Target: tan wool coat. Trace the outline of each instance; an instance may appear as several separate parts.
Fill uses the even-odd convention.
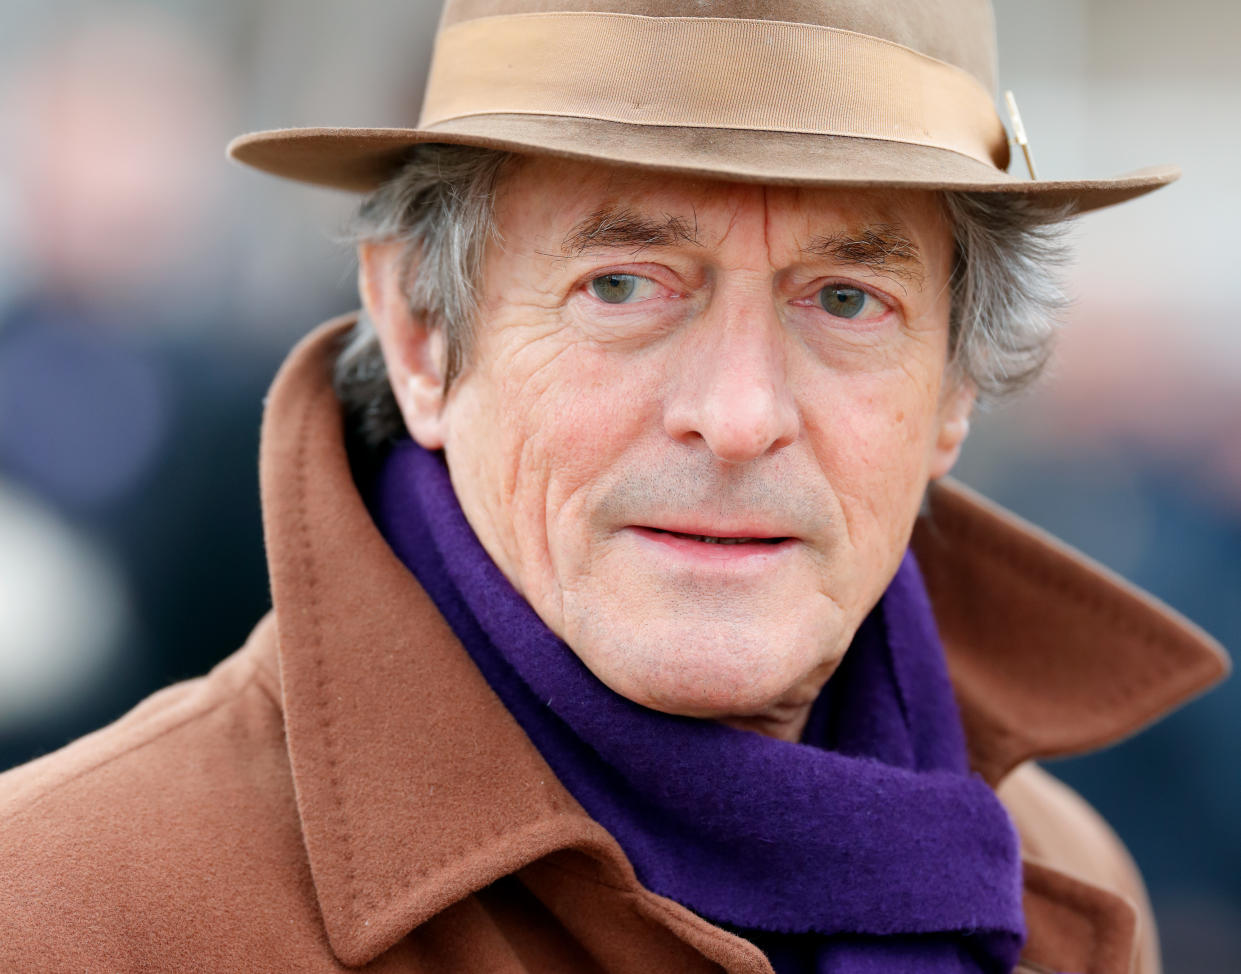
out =
[[[315,332],[291,355],[270,393],[263,433],[261,484],[274,607],[242,649],[204,678],[165,689],[113,725],[0,778],[0,972],[48,972],[432,972],[737,972],[772,974],[757,948],[642,887],[617,844],[569,795],[485,682],[427,597],[376,531],[353,483],[328,370],[346,320]],[[1020,969],[1100,974],[1157,973],[1155,934],[1140,879],[1112,832],[1081,800],[1029,761],[1094,748],[1130,733],[1221,678],[1227,662],[1208,638],[1131,588],[956,486],[938,485],[914,539],[944,639],[974,769],[997,788],[1022,834],[1029,943]]]

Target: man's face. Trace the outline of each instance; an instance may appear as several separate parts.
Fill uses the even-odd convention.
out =
[[[910,191],[804,190],[700,181],[567,162],[525,161],[502,183],[496,213],[501,240],[486,251],[477,333],[469,364],[441,401],[433,345],[412,319],[395,343],[391,321],[400,302],[373,300],[394,383],[408,426],[424,447],[443,448],[463,510],[490,556],[546,623],[607,686],[634,701],[665,712],[724,719],[776,733],[799,720],[897,569],[929,478],[946,473],[964,436],[971,396],[946,384],[951,238],[936,195]]]

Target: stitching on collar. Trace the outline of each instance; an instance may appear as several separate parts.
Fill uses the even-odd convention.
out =
[[[296,434],[297,450],[294,459],[295,516],[297,555],[308,597],[303,600],[308,621],[304,631],[308,644],[304,650],[313,661],[315,677],[313,682],[314,708],[319,733],[327,756],[328,772],[326,781],[332,804],[331,824],[335,843],[340,850],[345,865],[344,874],[348,892],[348,909],[351,922],[359,920],[358,893],[351,835],[344,826],[345,820],[340,779],[340,756],[330,714],[330,699],[323,655],[322,622],[319,612],[321,586],[314,558],[314,549],[308,521],[307,506],[308,483],[307,466],[308,429],[315,402],[314,397],[307,397],[303,404]]]
[[[1058,572],[1040,565],[1026,544],[981,529],[978,520],[952,510],[935,511],[935,519],[949,521],[949,532],[967,542],[971,549],[1015,569],[1026,579],[1060,599],[1070,601],[1098,616],[1109,626],[1129,633],[1149,645],[1165,645],[1169,640],[1148,621],[1132,619],[1132,614],[1120,611],[1114,605],[1114,599],[1089,595]],[[1088,570],[1087,566],[1075,562],[1075,567]]]
[[[1092,597],[1057,576],[1055,571],[1035,566],[1027,556],[1023,558],[1020,546],[989,540],[979,541],[976,532],[970,541],[972,548],[992,560],[1019,569],[1024,577],[1042,588],[1052,592],[1057,599],[1069,600],[1089,610],[1108,626],[1129,634],[1147,646],[1154,648],[1166,647],[1170,642],[1151,625],[1139,623],[1117,609],[1111,600]],[[1162,657],[1139,677],[1114,689],[1096,688],[1092,691],[1097,701],[1106,705],[1124,703],[1142,695],[1153,686],[1166,681],[1178,672],[1178,668]],[[1117,674],[1118,681],[1123,674]]]

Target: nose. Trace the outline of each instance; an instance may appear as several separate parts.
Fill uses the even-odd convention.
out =
[[[787,352],[781,326],[769,295],[755,295],[751,298],[718,298],[690,328],[674,361],[669,394],[665,402],[664,419],[666,433],[680,443],[702,443],[720,460],[730,463],[745,463],[793,443],[799,434],[800,418],[787,376]]]

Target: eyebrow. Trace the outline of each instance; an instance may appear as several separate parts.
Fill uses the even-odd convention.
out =
[[[579,256],[592,250],[630,248],[636,253],[651,247],[667,247],[682,243],[700,246],[697,224],[677,215],[665,214],[660,218],[651,218],[629,207],[605,204],[574,226],[564,238],[561,251],[566,255]],[[920,282],[926,275],[919,248],[900,225],[888,223],[880,223],[815,237],[801,248],[803,254],[872,269],[904,279]]]
[[[662,218],[651,218],[625,206],[604,205],[574,226],[563,240],[562,249],[566,255],[579,256],[594,249],[632,248],[636,252],[652,247],[667,247],[682,243],[700,245],[696,220],[690,221],[679,215],[664,214]]]
[[[865,267],[901,278],[922,281],[926,274],[919,248],[900,226],[892,224],[874,224],[845,232],[817,236],[802,248],[802,252],[810,256],[831,259],[842,263]]]

